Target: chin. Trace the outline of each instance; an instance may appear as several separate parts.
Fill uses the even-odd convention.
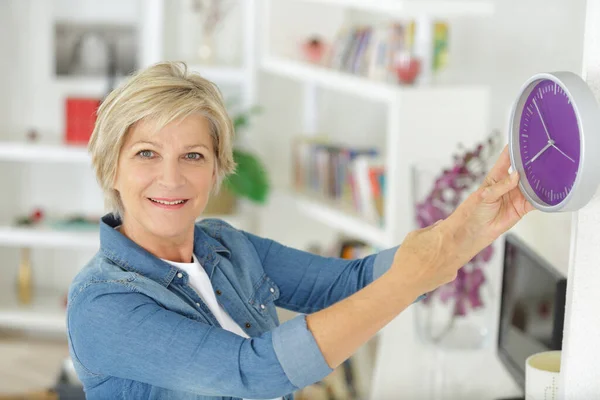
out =
[[[187,234],[190,230],[193,231],[193,227],[195,223],[195,219],[190,215],[181,215],[177,216],[171,215],[164,215],[153,213],[147,217],[146,229],[154,234],[154,235],[167,238],[177,237],[183,234]]]

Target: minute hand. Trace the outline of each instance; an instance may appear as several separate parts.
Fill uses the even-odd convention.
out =
[[[538,107],[537,103],[534,97],[533,102],[535,107],[539,115],[544,129],[549,141],[551,140],[551,138],[549,134],[549,132],[544,121],[541,113]]]

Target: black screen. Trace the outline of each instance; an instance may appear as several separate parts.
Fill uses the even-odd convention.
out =
[[[525,374],[525,361],[530,355],[544,351],[561,349],[564,315],[566,287],[566,280],[549,264],[513,235],[506,235],[505,244],[499,332],[498,341],[498,352],[501,360],[518,383],[523,387]]]

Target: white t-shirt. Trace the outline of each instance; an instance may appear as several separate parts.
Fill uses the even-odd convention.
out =
[[[202,299],[221,325],[223,329],[227,330],[245,338],[249,337],[229,315],[217,301],[214,289],[206,272],[199,262],[195,255],[193,255],[193,262],[185,263],[175,262],[163,259],[166,262],[186,272],[189,277],[189,283]],[[279,398],[271,400],[282,400],[281,396]]]

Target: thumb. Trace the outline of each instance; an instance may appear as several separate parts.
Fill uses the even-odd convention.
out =
[[[504,195],[513,189],[518,185],[519,179],[519,175],[517,171],[513,171],[511,174],[504,179],[486,188],[482,193],[482,197],[485,202],[490,203],[494,203]]]

